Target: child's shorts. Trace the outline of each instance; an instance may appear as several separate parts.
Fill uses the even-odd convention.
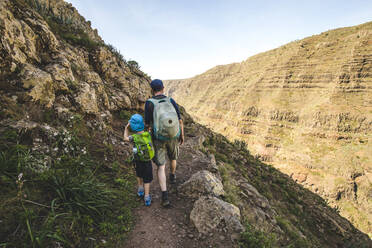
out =
[[[138,161],[134,161],[135,164],[136,174],[137,177],[142,178],[144,183],[150,183],[153,179],[153,172],[152,165],[151,161],[146,162]]]

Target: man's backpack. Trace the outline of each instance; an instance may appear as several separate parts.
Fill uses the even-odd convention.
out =
[[[137,151],[134,155],[135,160],[144,161],[142,162],[149,161],[153,158],[155,153],[154,148],[152,142],[151,136],[149,132],[145,132],[138,134],[134,134],[132,135],[134,144],[137,150]]]
[[[178,116],[176,111],[173,105],[168,97],[164,97],[166,98],[156,99],[152,98],[148,100],[154,104],[153,117],[153,133],[155,138],[159,140],[166,140],[175,139],[179,137],[181,131],[180,128]]]

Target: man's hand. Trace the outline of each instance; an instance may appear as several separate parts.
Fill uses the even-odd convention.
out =
[[[182,145],[184,142],[184,134],[181,134],[179,138],[180,145]]]

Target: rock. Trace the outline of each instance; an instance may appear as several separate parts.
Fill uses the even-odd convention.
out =
[[[201,147],[202,147],[204,140],[205,142],[205,137],[203,135],[199,135],[195,137],[190,137],[186,140],[185,144],[186,144],[196,149],[200,148]]]
[[[45,105],[50,108],[54,102],[55,98],[53,83],[52,78],[50,74],[31,65],[25,64],[20,74],[22,83],[24,88],[30,89],[29,95],[32,97],[33,101],[40,101],[40,103]]]
[[[227,228],[229,233],[241,233],[244,229],[240,221],[240,211],[237,207],[232,204],[228,203],[217,198],[212,196],[203,196],[196,201],[190,215],[191,220],[199,232],[205,234],[216,231],[218,226],[222,225]]]
[[[191,178],[179,187],[179,192],[184,195],[191,198],[197,198],[202,195],[206,195],[221,196],[225,194],[222,183],[215,175],[208,171],[202,170],[192,175]]]
[[[254,187],[245,180],[239,181],[239,185],[241,189],[241,194],[244,198],[244,202],[239,205],[243,211],[243,215],[255,226],[260,229],[265,231],[270,232],[274,230],[279,231],[276,220],[277,213],[274,211],[266,197],[260,194],[255,187]]]
[[[82,87],[79,94],[75,100],[79,103],[83,111],[87,113],[94,113],[94,114],[98,113],[99,110],[97,104],[97,100],[96,93],[95,89],[88,84],[86,83],[82,83]]]
[[[210,165],[206,168],[209,170],[214,173],[219,173],[219,169],[218,169],[219,167],[216,162],[216,160],[214,154],[213,155],[212,153],[208,155],[208,157],[210,160]]]
[[[68,66],[67,68],[59,64],[51,64],[47,66],[46,65],[45,70],[51,74],[55,84],[59,89],[64,90],[68,90],[68,87],[65,81],[67,80],[74,81],[75,81],[75,79],[70,68]]]

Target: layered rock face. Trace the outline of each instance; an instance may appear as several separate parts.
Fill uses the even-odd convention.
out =
[[[265,161],[269,162],[309,189],[327,199],[331,206],[339,208],[340,212],[363,231],[372,234],[372,207],[371,203],[372,183],[372,26],[371,22],[357,26],[332,30],[297,41],[292,42],[276,49],[250,57],[245,62],[215,67],[204,73],[189,79],[166,81],[166,88],[169,95],[175,98],[197,120],[233,140],[244,140],[250,151]]]
[[[150,88],[148,84],[149,78],[136,68],[131,66],[121,58],[111,46],[105,45],[95,30],[90,27],[90,22],[85,21],[72,5],[60,0],[40,1],[0,1],[0,79],[1,83],[0,89],[12,92],[13,95],[3,95],[21,103],[30,99],[49,108],[58,108],[61,112],[68,109],[96,115],[107,110],[113,111],[132,108],[139,109],[150,92]]]

